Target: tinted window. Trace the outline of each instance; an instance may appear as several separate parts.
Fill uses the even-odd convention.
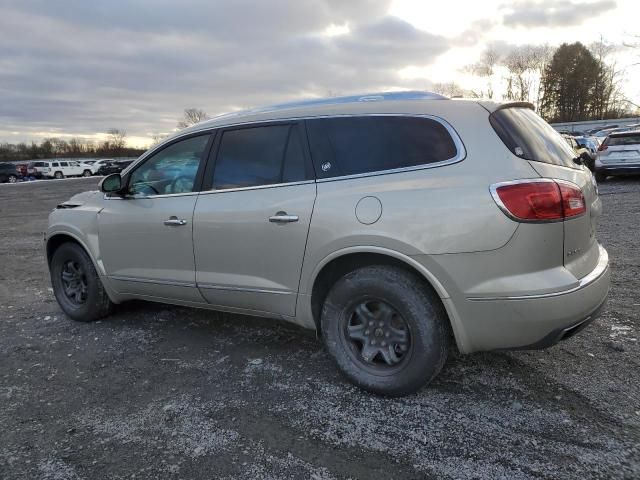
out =
[[[236,188],[265,185],[305,180],[309,177],[297,126],[285,125],[273,125],[225,131],[222,136],[216,160],[213,179],[213,189],[221,189]]]
[[[580,168],[573,160],[576,154],[566,140],[545,121],[529,108],[505,108],[492,113],[489,118],[493,128],[503,142],[512,153],[520,158],[574,168]]]
[[[68,166],[68,163],[66,162],[60,162],[60,166]]]
[[[319,177],[329,177],[387,170],[421,165],[448,160],[456,156],[457,150],[453,140],[445,127],[440,123],[431,119],[414,117],[368,116],[366,117],[342,117],[308,120],[307,124],[313,162]]]
[[[614,146],[635,145],[640,144],[640,134],[629,134],[629,135],[610,137],[606,138],[604,144],[607,146]]]
[[[153,155],[131,173],[129,183],[129,193],[148,195],[187,193],[192,192],[194,187],[199,166],[210,135],[201,135],[183,140],[170,145]]]
[[[56,162],[55,162],[53,163],[52,164],[53,167],[57,167],[60,165]]]

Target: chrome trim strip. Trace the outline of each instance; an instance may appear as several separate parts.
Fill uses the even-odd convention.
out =
[[[152,284],[172,286],[178,286],[195,288],[197,284],[187,282],[165,281],[161,280],[149,279],[137,277],[115,276],[108,276],[108,278],[113,280]]]
[[[285,187],[303,185],[310,184],[314,184],[316,180],[305,180],[303,181],[284,183],[263,185],[244,187],[231,188],[227,189],[213,190],[202,191],[198,193],[201,195],[206,195],[211,194],[231,192],[251,190],[255,190],[271,188]]]
[[[287,291],[268,289],[247,288],[241,287],[236,287],[224,286],[213,284],[201,283],[196,284],[199,288],[208,289],[228,291],[238,292],[253,293],[257,293],[278,294],[289,295],[294,292]]]
[[[588,286],[597,280],[605,273],[608,268],[608,252],[599,244],[599,259],[597,265],[591,272],[581,279],[579,280],[578,285],[570,289],[557,292],[542,294],[525,295],[515,296],[489,297],[467,297],[467,300],[472,301],[492,301],[515,300],[524,300],[546,298],[551,298],[572,293]]]

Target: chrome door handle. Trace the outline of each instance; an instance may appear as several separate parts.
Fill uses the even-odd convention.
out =
[[[279,211],[274,215],[270,217],[269,218],[269,222],[276,223],[286,223],[297,222],[300,218],[296,215],[289,215],[285,212],[283,211]]]
[[[187,224],[187,221],[183,219],[178,219],[177,217],[173,216],[163,222],[165,226],[182,226]]]

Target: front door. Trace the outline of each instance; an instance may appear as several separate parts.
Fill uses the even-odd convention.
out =
[[[211,188],[199,195],[194,215],[194,249],[197,269],[196,281],[201,292],[208,302],[217,306],[238,308],[247,311],[273,313],[288,316],[294,316],[301,270],[316,192],[316,187],[310,159],[303,145],[298,125],[293,122],[231,129],[223,131],[213,150],[218,152],[204,179],[205,187]]]
[[[187,138],[173,143],[153,154],[129,173],[124,180],[127,184],[127,194],[123,196],[114,196],[106,198],[104,209],[98,214],[100,251],[105,270],[115,289],[122,293],[195,302],[204,302],[195,285],[195,266],[193,252],[193,215],[204,157],[207,152],[211,135],[207,134]]]

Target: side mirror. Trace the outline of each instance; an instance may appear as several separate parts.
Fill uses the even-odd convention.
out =
[[[113,193],[120,192],[123,186],[122,183],[122,178],[119,173],[115,173],[107,176],[102,179],[99,184],[99,188],[102,192],[107,193]]]

